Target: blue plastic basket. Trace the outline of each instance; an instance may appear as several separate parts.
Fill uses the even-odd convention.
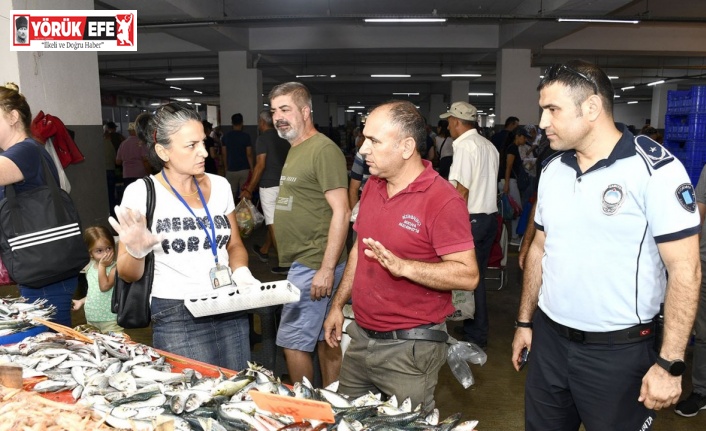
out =
[[[49,329],[46,326],[40,325],[33,328],[20,332],[4,336],[0,336],[0,345],[14,344],[20,342],[26,338],[32,336],[45,332]]]
[[[687,140],[694,141],[706,141],[706,114],[691,114],[686,118],[688,118],[687,123],[688,130],[687,131]]]
[[[689,116],[680,114],[669,114],[665,116],[665,131],[664,136],[666,140],[677,141],[685,141],[688,139],[689,125]]]
[[[693,86],[690,91],[691,93],[691,113],[706,114],[706,86]]]

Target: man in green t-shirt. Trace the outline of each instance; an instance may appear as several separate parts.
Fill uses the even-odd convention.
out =
[[[313,381],[313,364],[311,353],[317,348],[324,387],[338,379],[342,356],[340,346],[330,348],[324,340],[323,321],[329,310],[331,298],[341,280],[347,257],[345,244],[350,216],[347,191],[348,182],[345,158],[337,145],[314,128],[310,93],[302,83],[291,82],[277,85],[269,95],[274,124],[279,136],[288,141],[292,146],[283,167],[275,210],[274,227],[280,266],[290,267],[287,279],[302,291],[299,302],[284,305],[277,337],[277,345],[283,347],[291,382],[301,381],[303,376]]]

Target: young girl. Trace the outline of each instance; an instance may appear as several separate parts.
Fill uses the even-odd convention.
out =
[[[88,323],[99,329],[102,333],[113,332],[122,332],[123,328],[117,324],[116,315],[111,310],[112,289],[114,284],[116,275],[115,248],[115,242],[109,230],[102,226],[93,226],[86,229],[84,233],[84,239],[92,259],[86,271],[87,291],[87,296],[79,300],[73,300],[73,310],[78,310],[85,304],[85,316]]]

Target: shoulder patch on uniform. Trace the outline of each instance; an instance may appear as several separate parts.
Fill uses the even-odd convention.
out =
[[[683,208],[692,213],[695,213],[697,206],[695,196],[695,192],[692,183],[684,183],[677,188],[675,192],[677,199]]]
[[[657,169],[673,161],[674,157],[670,152],[657,142],[644,135],[635,136],[634,142],[635,142],[636,149],[653,169]]]

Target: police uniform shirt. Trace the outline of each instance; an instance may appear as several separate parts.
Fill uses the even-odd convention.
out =
[[[539,294],[539,307],[553,320],[567,326],[586,331],[599,332],[618,330],[651,321],[664,297],[666,285],[666,272],[657,247],[659,243],[681,239],[698,233],[700,221],[693,188],[682,164],[664,148],[645,136],[635,137],[620,124],[623,135],[608,158],[600,161],[581,175],[574,150],[559,153],[545,165],[539,186],[535,225],[547,235],[542,263],[542,284]]]

